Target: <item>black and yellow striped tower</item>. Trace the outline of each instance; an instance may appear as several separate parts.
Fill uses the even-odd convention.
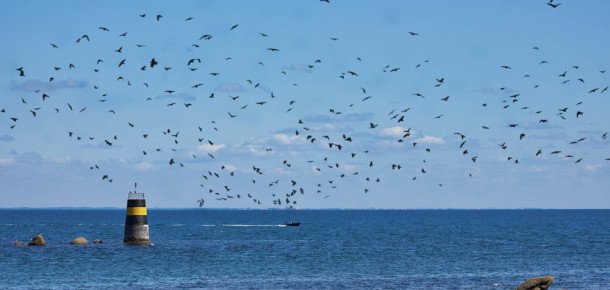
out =
[[[147,222],[147,215],[146,204],[144,196],[144,193],[139,193],[134,190],[134,192],[129,192],[127,204],[124,239],[124,243],[127,244],[146,245],[151,244],[149,237],[149,228]]]

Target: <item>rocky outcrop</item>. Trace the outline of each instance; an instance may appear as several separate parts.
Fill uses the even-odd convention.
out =
[[[98,239],[97,239],[92,242],[95,244],[99,244],[103,243],[103,241]]]
[[[73,239],[70,243],[70,244],[74,245],[78,245],[89,244],[89,241],[85,238],[81,236],[81,237]]]
[[[46,243],[43,237],[39,234],[38,234],[26,245],[31,246],[46,246]]]
[[[24,245],[23,242],[19,241],[14,242],[12,245],[15,246],[23,246]]]
[[[552,276],[542,276],[540,277],[535,277],[528,280],[524,282],[515,289],[517,290],[545,290],[549,288],[555,278]]]

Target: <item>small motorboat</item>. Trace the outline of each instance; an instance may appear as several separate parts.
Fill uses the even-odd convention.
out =
[[[298,226],[302,223],[298,222],[290,221],[292,222],[287,223],[289,222],[285,223],[285,226]]]

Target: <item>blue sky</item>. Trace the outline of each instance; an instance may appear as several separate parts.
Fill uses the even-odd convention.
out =
[[[1,37],[5,40],[0,49],[0,195],[0,207],[122,207],[135,181],[146,194],[150,207],[195,207],[202,197],[209,208],[285,208],[287,195],[292,207],[311,208],[608,208],[610,204],[606,189],[610,184],[608,123],[610,73],[601,73],[609,68],[607,1],[565,1],[555,9],[540,1],[288,1],[182,1],[175,5],[161,1],[99,2],[77,1],[8,1],[0,11]],[[159,63],[152,69],[149,64],[153,58]]]

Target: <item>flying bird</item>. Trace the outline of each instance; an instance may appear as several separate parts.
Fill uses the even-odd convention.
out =
[[[195,62],[196,61],[199,63],[201,63],[201,60],[198,58],[192,58],[194,59],[190,59],[187,64],[187,66],[189,66]]]

